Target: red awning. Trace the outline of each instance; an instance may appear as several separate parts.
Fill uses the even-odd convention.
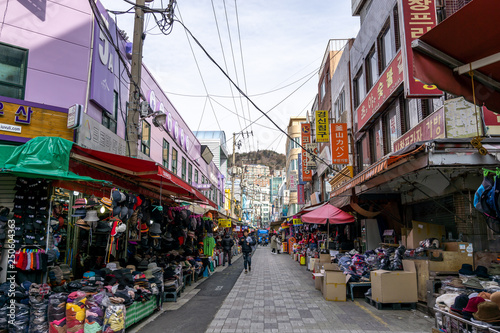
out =
[[[132,182],[154,191],[162,191],[162,194],[170,195],[178,199],[187,201],[203,203],[214,207],[218,207],[215,203],[205,197],[202,193],[155,162],[146,160],[139,159],[93,150],[74,145],[71,154],[71,159],[81,162],[72,164],[73,167],[78,169],[78,173],[82,174],[83,171],[80,163],[82,163],[92,166],[99,175],[100,179],[108,180],[114,183],[120,179]]]
[[[335,207],[330,204],[325,204],[319,208],[312,211],[306,214],[301,217],[302,222],[306,223],[325,224],[328,222],[330,224],[342,224],[351,223],[355,220],[353,216]]]
[[[500,112],[500,25],[498,21],[500,10],[500,0],[474,0],[412,43],[414,58],[414,76],[427,84],[435,84],[439,89],[463,97],[473,103],[473,98],[471,78],[468,73],[471,65],[474,72],[474,85],[476,104],[481,105],[485,104],[487,108],[495,112]]]

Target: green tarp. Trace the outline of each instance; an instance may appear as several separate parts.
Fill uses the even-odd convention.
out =
[[[14,174],[20,177],[37,178],[55,179],[73,181],[88,181],[95,182],[101,180],[96,180],[90,177],[81,176],[69,171],[69,162],[70,154],[73,142],[57,137],[37,137],[32,139],[20,146],[16,146],[0,145],[0,171],[4,173],[9,173]]]

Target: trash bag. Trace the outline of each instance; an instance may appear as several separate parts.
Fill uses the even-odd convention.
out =
[[[106,309],[105,313],[103,331],[109,333],[124,333],[125,331],[126,309],[125,305],[121,304],[110,304]]]

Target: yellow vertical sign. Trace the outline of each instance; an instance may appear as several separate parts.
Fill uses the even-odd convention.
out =
[[[317,110],[316,113],[316,142],[329,142],[330,140],[328,111],[322,110]]]

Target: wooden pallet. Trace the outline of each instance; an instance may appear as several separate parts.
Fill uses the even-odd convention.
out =
[[[366,295],[365,300],[366,302],[374,307],[379,310],[412,310],[416,309],[416,303],[380,303],[376,301],[374,301],[371,297],[367,296]]]

